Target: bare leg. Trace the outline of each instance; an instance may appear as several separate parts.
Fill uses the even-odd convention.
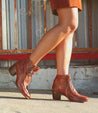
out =
[[[42,58],[43,57],[53,49],[59,44],[66,38],[67,38],[76,30],[78,23],[78,9],[76,8],[62,8],[64,9],[59,9],[57,10],[59,19],[59,21],[58,25],[57,25],[48,32],[43,37],[38,44],[34,51],[30,57],[30,58],[34,64],[37,64]]]
[[[67,35],[63,41],[57,46],[56,50],[57,66],[57,75],[55,79],[54,80],[52,88],[53,95],[53,99],[58,100],[62,99],[61,98],[61,95],[63,95],[67,97],[70,101],[79,102],[84,102],[88,101],[88,97],[81,95],[77,92],[73,85],[72,86],[71,78],[68,71],[69,71],[69,67],[70,61],[72,50],[72,41],[73,33],[73,32],[69,34],[71,35]],[[78,15],[75,17],[77,18],[76,21],[78,19]],[[73,19],[71,20],[74,22],[76,22]]]
[[[56,49],[56,53],[57,67],[57,75],[68,75],[69,73],[69,67],[70,61],[72,50],[72,41],[73,37],[72,39],[73,35],[73,32],[69,37],[65,38],[57,47]]]
[[[78,13],[78,9],[76,8],[65,8],[63,9],[59,9],[57,10],[59,19],[59,23],[45,35],[43,37],[39,43],[38,44],[34,51],[30,57],[30,59],[25,59],[21,61],[17,62],[12,66],[10,67],[9,72],[10,72],[12,76],[13,75],[17,74],[16,84],[19,90],[26,98],[30,98],[30,95],[27,88],[31,79],[32,74],[33,74],[39,70],[39,67],[35,66],[41,59],[43,57],[49,52],[53,49],[65,39],[66,38],[67,40],[69,36],[70,37],[72,33],[76,30],[77,26],[77,22],[78,18],[77,18]]]

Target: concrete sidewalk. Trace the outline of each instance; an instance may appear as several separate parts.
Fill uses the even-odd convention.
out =
[[[29,100],[24,99],[24,97],[16,90],[12,91],[14,90],[0,90],[0,113],[98,113],[98,95],[95,95],[89,96],[89,102],[83,103],[77,103],[68,101],[68,99],[63,96],[62,95],[62,100],[60,101],[56,101],[52,100],[52,96],[50,91],[33,91],[31,92],[32,96],[31,94],[31,99]]]

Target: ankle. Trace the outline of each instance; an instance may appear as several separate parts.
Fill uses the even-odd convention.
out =
[[[68,75],[70,74],[67,72],[57,72],[57,75],[62,75],[60,76],[65,75],[65,76]]]
[[[36,66],[37,64],[32,58],[30,55],[29,59],[32,63],[32,64]]]
[[[69,68],[67,66],[64,68],[59,69],[61,68],[57,68],[57,75],[68,75],[69,73]]]
[[[70,74],[66,74],[60,75],[62,74],[57,74],[56,77],[62,77],[60,78],[65,77],[63,78],[67,77],[70,77]]]

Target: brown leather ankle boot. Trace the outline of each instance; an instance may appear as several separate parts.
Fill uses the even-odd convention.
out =
[[[77,92],[72,84],[70,75],[57,75],[55,79],[52,87],[53,97],[54,100],[60,100],[61,99],[61,95],[63,95],[67,97],[70,101],[79,102],[84,102],[88,101],[88,97],[81,95]]]
[[[19,91],[22,93],[25,98],[29,99],[31,96],[28,90],[28,86],[33,74],[37,72],[40,68],[34,65],[30,59],[28,58],[17,62],[12,66],[9,68],[9,73],[13,76],[17,74],[16,82],[16,86],[17,86]]]

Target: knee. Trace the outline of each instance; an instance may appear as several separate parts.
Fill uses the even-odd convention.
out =
[[[69,27],[69,31],[70,33],[75,32],[78,27],[78,22],[76,21],[77,22],[70,23]]]
[[[77,28],[78,26],[78,9],[76,8],[66,8],[68,9],[64,8],[66,9],[63,8],[61,9],[56,10],[58,11],[58,13],[59,25],[60,25],[64,33],[69,33],[69,34],[74,32]]]
[[[75,32],[78,27],[78,22],[76,21],[74,22],[69,22],[66,24],[67,23],[63,24],[59,24],[62,29],[62,32],[65,34],[70,34],[74,32]]]

